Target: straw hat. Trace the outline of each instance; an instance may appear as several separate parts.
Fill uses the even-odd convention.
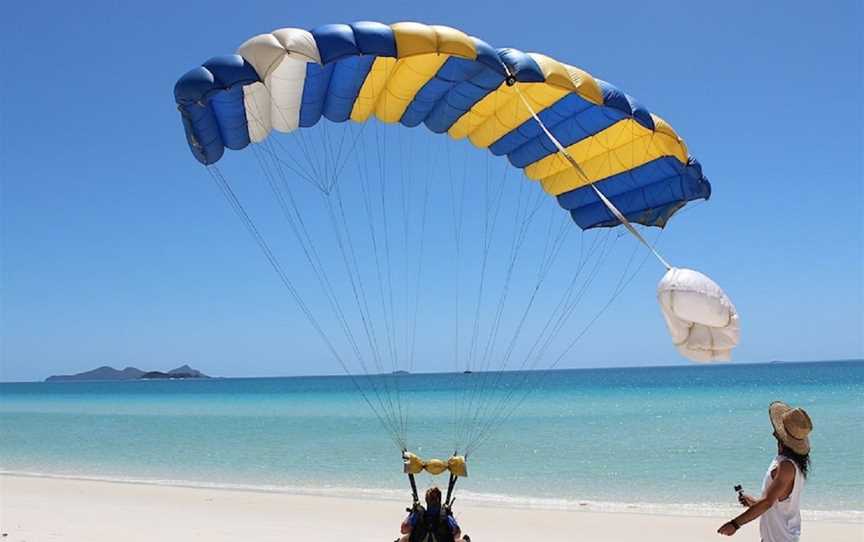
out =
[[[777,436],[783,444],[796,453],[802,455],[810,454],[810,444],[808,436],[813,427],[812,422],[806,411],[800,408],[793,408],[783,402],[775,401],[769,405],[769,416]]]

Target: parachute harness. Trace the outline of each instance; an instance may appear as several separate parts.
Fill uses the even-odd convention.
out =
[[[579,164],[551,132],[535,111],[516,83],[516,77],[505,64],[505,66],[508,75],[505,81],[508,86],[513,88],[523,104],[544,133],[555,146],[560,154],[565,158],[585,182],[590,185],[594,192],[606,207],[625,227],[641,243],[651,251],[658,260],[668,271],[673,268],[630,222],[621,212],[591,181]]]

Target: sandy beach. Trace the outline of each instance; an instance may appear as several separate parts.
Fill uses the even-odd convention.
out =
[[[29,542],[55,540],[109,542],[206,540],[212,542],[246,540],[262,541],[307,540],[330,541],[389,541],[394,539],[403,514],[399,502],[364,500],[257,492],[1,475],[0,480],[0,528],[4,540],[11,542]],[[597,541],[705,541],[722,539],[713,532],[720,523],[717,518],[499,508],[465,505],[458,508],[458,518],[475,541],[510,540],[570,541],[575,539]],[[804,539],[822,542],[847,542],[864,539],[864,525],[809,520],[805,525]],[[758,540],[758,529],[752,524],[744,527],[734,540]]]

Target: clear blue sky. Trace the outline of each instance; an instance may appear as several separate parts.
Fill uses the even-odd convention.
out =
[[[312,27],[330,22],[415,20],[458,27],[495,45],[544,52],[617,84],[671,122],[703,164],[715,190],[711,201],[688,214],[663,236],[663,250],[674,263],[703,270],[726,288],[742,314],[745,338],[735,357],[740,361],[863,357],[862,240],[862,82],[861,1],[837,1],[820,7],[810,2],[592,2],[492,3],[442,0],[434,2],[200,2],[46,2],[34,0],[9,4],[0,23],[2,78],[0,173],[2,177],[2,380],[26,380],[108,364],[162,369],[185,361],[210,373],[236,376],[339,372],[298,316],[273,275],[188,151],[171,94],[176,77],[213,55],[230,53],[249,36],[284,26]],[[579,360],[566,365],[593,366],[683,363],[669,343],[653,294],[662,269],[650,264],[580,346]]]

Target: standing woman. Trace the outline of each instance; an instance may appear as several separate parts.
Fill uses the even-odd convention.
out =
[[[769,415],[777,442],[778,454],[772,461],[763,480],[761,497],[757,499],[742,493],[739,497],[739,502],[748,508],[743,513],[718,528],[718,534],[729,536],[735,534],[741,526],[757,518],[760,519],[760,532],[762,542],[799,542],[801,529],[800,498],[810,465],[810,444],[808,436],[813,427],[812,422],[806,411],[800,408],[793,408],[783,402],[775,401],[769,407]]]

